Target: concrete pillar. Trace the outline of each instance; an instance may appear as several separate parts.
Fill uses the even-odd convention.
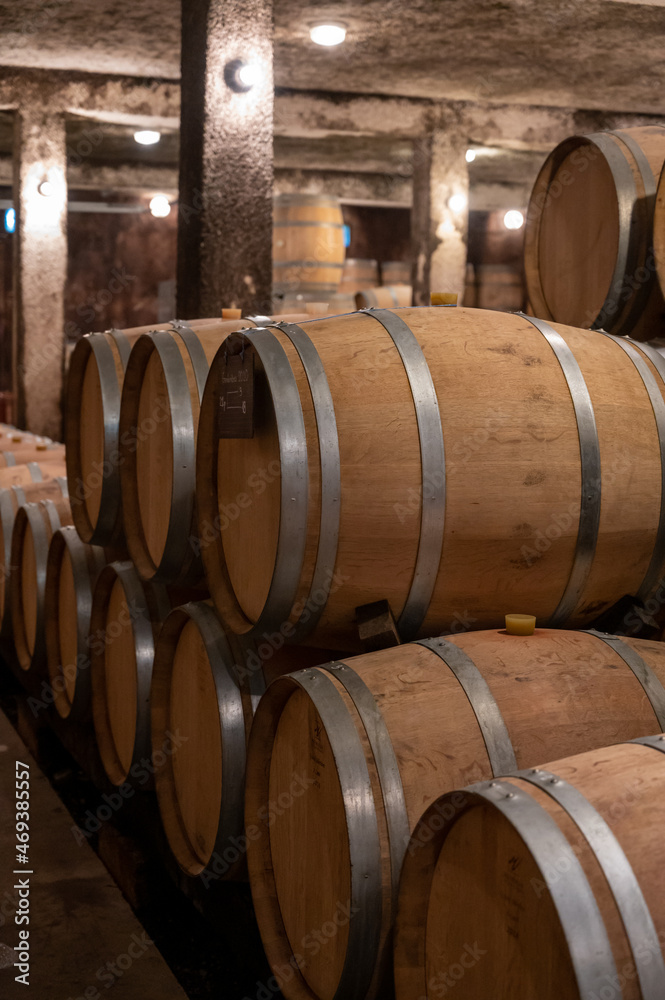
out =
[[[463,135],[449,131],[435,131],[414,143],[412,237],[414,256],[414,305],[429,305],[430,292],[457,292],[461,301],[465,283],[468,223],[468,172],[465,156],[467,144]]]
[[[47,108],[31,105],[17,111],[15,115],[13,199],[16,211],[16,231],[14,241],[14,373],[18,404],[18,423],[31,431],[60,439],[62,432],[61,402],[63,378],[64,334],[64,296],[67,271],[67,197],[65,125],[63,115],[49,112]]]
[[[272,0],[190,0],[182,5],[182,93],[177,288],[177,312],[182,319],[219,315],[223,307],[239,307],[246,313],[270,310],[272,278],[273,99]],[[233,69],[237,61],[257,66],[259,77],[250,90],[233,90],[238,79]]]

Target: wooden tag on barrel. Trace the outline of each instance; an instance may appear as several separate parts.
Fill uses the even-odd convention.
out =
[[[252,438],[254,434],[254,352],[243,347],[239,352],[229,353],[234,345],[231,344],[225,358],[225,363],[221,366],[218,384],[218,392],[217,429],[218,437],[223,439]]]
[[[356,620],[360,642],[364,653],[380,650],[400,645],[401,641],[393,613],[387,600],[381,600],[363,605],[356,608]]]

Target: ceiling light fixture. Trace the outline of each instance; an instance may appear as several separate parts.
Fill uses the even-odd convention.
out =
[[[156,194],[150,201],[149,208],[152,215],[157,218],[166,218],[170,213],[171,209],[171,205],[167,196],[163,194]]]
[[[310,30],[310,38],[314,43],[322,46],[331,47],[341,44],[345,40],[347,31],[346,26],[341,23],[320,23],[312,26]]]
[[[152,145],[160,142],[161,134],[159,131],[151,130],[140,130],[135,132],[134,133],[134,139],[138,144],[145,145]]]
[[[524,215],[518,210],[508,210],[503,217],[503,222],[506,229],[511,230],[519,230],[524,225]]]
[[[476,157],[476,152],[472,149],[467,149],[466,151],[465,158],[467,163],[470,163],[474,161]]]
[[[42,180],[38,186],[38,193],[44,197],[48,198],[52,197],[55,193],[55,188],[52,182],[47,179]]]
[[[240,59],[236,59],[231,61],[225,66],[224,73],[225,80],[230,89],[238,93],[244,93],[250,91],[256,84],[260,82],[263,76],[263,71],[261,65],[257,63],[247,62]]]

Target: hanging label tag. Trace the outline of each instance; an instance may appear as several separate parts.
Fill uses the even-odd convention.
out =
[[[217,419],[217,427],[218,437],[223,439],[244,438],[252,438],[254,434],[254,352],[249,349],[237,354],[228,354],[220,370],[217,398],[218,402]]]

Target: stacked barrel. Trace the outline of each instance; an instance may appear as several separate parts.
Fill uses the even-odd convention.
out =
[[[394,308],[394,301],[347,315],[174,322],[158,328],[90,335],[73,352],[67,395],[68,507],[55,477],[14,486],[0,530],[13,532],[11,589],[18,656],[28,674],[46,653],[60,718],[89,720],[108,779],[118,786],[153,787],[172,856],[190,879],[249,878],[258,924],[277,985],[288,998],[416,998],[442,996],[591,997],[630,983],[625,996],[663,996],[665,915],[659,895],[661,784],[665,783],[665,645],[653,640],[665,616],[665,357],[651,346],[646,291],[621,304],[620,325],[635,337],[597,329],[607,296],[587,323],[583,312],[538,317],[456,307]],[[642,210],[637,165],[658,172],[657,134],[641,134],[590,142],[608,193],[619,153],[633,156],[634,220]],[[320,204],[285,199],[279,219],[286,276],[313,218],[338,232]],[[542,206],[600,204],[602,183]],[[538,274],[553,304],[567,280],[545,276],[544,236]],[[512,610],[536,617],[527,635],[503,626]],[[541,219],[549,248],[566,225]],[[332,256],[315,282],[333,284]],[[46,570],[37,569],[44,540],[51,542]],[[590,269],[578,290],[593,293]]]
[[[657,599],[665,561],[665,360],[648,345],[523,316],[461,308],[374,309],[337,317],[174,323],[156,330],[91,335],[74,352],[68,390],[67,435],[73,525],[55,530],[48,563],[46,633],[51,681],[61,689],[55,705],[62,718],[90,718],[107,778],[115,784],[154,789],[167,841],[183,873],[205,879],[249,878],[265,949],[285,996],[378,998],[391,988],[393,947],[399,988],[437,994],[417,977],[451,964],[445,891],[430,887],[433,937],[403,938],[400,914],[420,888],[399,879],[423,813],[463,786],[504,776],[665,730],[665,647],[656,642],[584,630],[631,594],[637,611]],[[380,601],[392,611],[396,646],[363,654],[357,611]],[[505,633],[504,613],[527,610],[543,625],[528,637]]]

